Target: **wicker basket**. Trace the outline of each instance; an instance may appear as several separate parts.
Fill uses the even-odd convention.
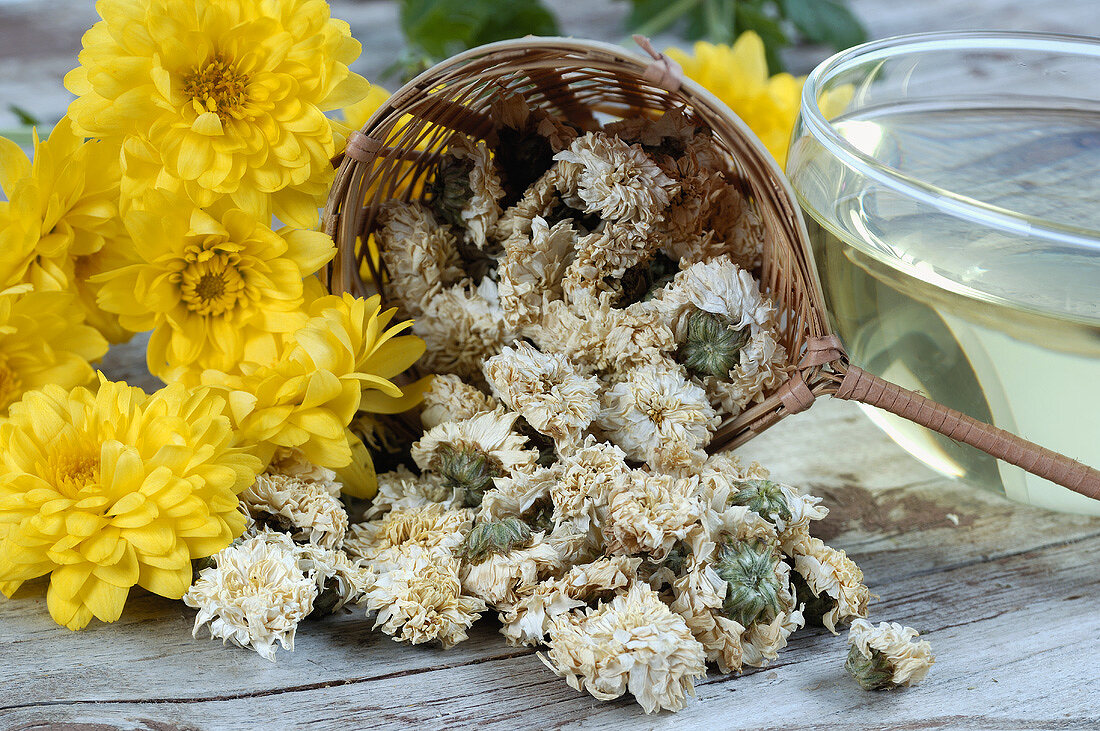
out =
[[[706,90],[681,76],[675,64],[638,38],[651,57],[636,55],[611,44],[563,38],[525,38],[478,47],[438,64],[396,91],[359,132],[353,133],[340,163],[324,214],[324,229],[333,236],[339,253],[330,269],[330,287],[334,292],[385,293],[385,266],[361,244],[373,230],[380,205],[388,200],[421,197],[441,153],[456,134],[484,138],[494,129],[488,114],[493,100],[506,93],[522,95],[531,107],[543,108],[584,129],[593,129],[603,120],[652,115],[683,106],[711,130],[754,203],[766,229],[768,243],[762,257],[761,285],[781,314],[781,342],[792,359],[791,377],[759,402],[720,426],[711,445],[712,452],[740,445],[786,416],[806,409],[823,393],[875,405],[973,446],[1083,494],[1100,500],[1100,475],[1098,471],[947,408],[849,365],[839,340],[830,331],[805,227],[793,193],[775,161],[756,137],[732,111]]]

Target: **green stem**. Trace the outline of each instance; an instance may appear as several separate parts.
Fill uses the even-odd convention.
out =
[[[649,37],[654,35],[664,30],[675,22],[682,16],[694,9],[703,0],[677,0],[655,15],[633,31],[638,34]]]

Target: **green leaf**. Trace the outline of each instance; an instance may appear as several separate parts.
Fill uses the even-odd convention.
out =
[[[560,33],[556,19],[538,0],[525,0],[519,3],[512,0],[403,0],[400,15],[401,26],[409,43],[421,51],[435,57],[445,57],[466,49],[486,43],[528,35],[554,35]]]
[[[866,41],[866,32],[857,18],[846,6],[835,0],[781,0],[781,6],[786,17],[807,40],[827,44],[839,51]]]
[[[8,104],[8,110],[18,118],[20,124],[29,127],[42,125],[41,121],[32,113],[25,109],[15,104]]]
[[[765,53],[769,72],[773,74],[784,70],[784,65],[778,51],[789,44],[789,40],[777,20],[769,16],[760,8],[741,2],[736,6],[736,14],[737,34],[750,30],[755,31],[761,38],[765,47]]]

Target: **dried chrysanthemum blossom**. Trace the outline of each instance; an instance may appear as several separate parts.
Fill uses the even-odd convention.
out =
[[[473,507],[479,506],[486,490],[491,487],[494,478],[507,476],[515,472],[532,470],[538,459],[538,451],[525,448],[526,439],[512,429],[518,415],[499,410],[479,414],[467,420],[458,422],[445,422],[427,431],[422,438],[412,445],[411,454],[420,470],[433,470],[444,478],[443,485],[461,492],[466,506]]]
[[[496,409],[497,403],[493,398],[479,389],[464,382],[457,376],[452,374],[434,375],[430,389],[425,394],[422,402],[421,423],[425,429],[430,429],[446,421],[459,421],[468,419],[480,413]]]
[[[851,625],[848,638],[850,649],[845,666],[847,670],[865,690],[891,689],[896,687],[915,685],[924,679],[935,660],[927,640],[915,641],[919,634],[915,629],[895,623],[882,622],[876,627],[864,619],[856,619]]]
[[[500,267],[500,304],[506,321],[511,327],[519,329],[538,323],[547,302],[563,297],[562,280],[573,257],[578,234],[569,218],[550,226],[542,216],[536,216],[531,220],[529,237],[520,232],[504,240],[505,257]]]
[[[541,323],[534,331],[535,340],[547,350],[561,353],[588,370],[608,372],[627,372],[634,367],[661,362],[665,354],[670,353],[676,348],[672,331],[662,323],[658,314],[651,309],[633,307],[617,309],[605,298],[580,310],[562,301],[552,301],[545,306]]]
[[[468,637],[466,631],[486,608],[485,603],[479,598],[464,594],[459,576],[460,561],[449,553],[414,548],[396,568],[379,575],[366,595],[367,610],[377,612],[375,624],[396,640],[417,644],[438,640],[445,650]]]
[[[378,489],[366,514],[368,520],[395,509],[420,507],[437,503],[449,510],[461,507],[462,497],[455,490],[444,486],[442,477],[429,471],[417,476],[405,466],[399,465],[395,470],[377,475]]]
[[[339,546],[343,540],[348,524],[348,516],[340,500],[329,492],[323,483],[315,483],[283,475],[266,473],[258,476],[253,484],[241,494],[240,498],[253,518],[273,527],[290,533],[298,540],[331,549]]]
[[[523,96],[507,93],[494,100],[490,114],[496,125],[495,159],[500,169],[508,200],[518,200],[540,174],[552,165],[554,154],[568,147],[577,136],[578,132],[573,126],[541,109],[531,109]]]
[[[697,480],[633,469],[628,475],[615,481],[609,490],[607,524],[603,527],[608,549],[629,554],[649,553],[659,560],[663,559],[677,541],[684,539],[701,515],[702,507],[694,496],[697,489]]]
[[[756,622],[742,636],[742,658],[745,665],[764,667],[771,661],[778,657],[778,651],[785,647],[789,636],[804,626],[805,621],[800,609],[791,606],[768,622]],[[780,568],[786,568],[786,565],[781,563]]]
[[[743,662],[741,636],[745,630],[743,626],[723,614],[722,609],[728,586],[708,564],[700,564],[673,582],[674,598],[670,605],[671,609],[682,617],[696,640],[704,647],[707,659],[717,664],[722,673],[740,672]]]
[[[752,270],[759,266],[765,242],[766,231],[758,212],[738,185],[725,172],[689,165],[690,169],[678,178],[681,186],[679,194],[672,200],[659,227],[659,235],[666,251],[684,266],[726,256],[743,269]]]
[[[524,341],[513,347],[505,347],[499,354],[485,361],[484,371],[495,396],[508,407],[517,412],[536,430],[561,442],[575,442],[600,412],[598,378],[582,376],[576,367],[559,353],[542,353]]]
[[[431,184],[432,195],[431,204],[440,217],[450,223],[463,229],[466,242],[484,249],[488,243],[487,234],[501,214],[500,202],[504,193],[492,156],[485,140],[474,140],[458,134],[452,140]]]
[[[523,246],[532,236],[535,217],[547,219],[564,207],[558,188],[559,173],[555,167],[551,167],[531,184],[516,203],[505,210],[498,220],[491,233],[491,238],[497,241],[504,242],[506,247],[511,239],[517,239],[519,243],[512,246]]]
[[[678,184],[670,178],[647,156],[642,148],[601,132],[591,132],[574,140],[569,149],[555,155],[559,172],[559,189],[568,197],[577,196],[584,204],[586,212],[599,214],[603,219],[641,224],[644,231],[657,220],[678,188]]]
[[[653,299],[653,305],[674,332],[678,346],[677,358],[691,374],[703,380],[713,401],[720,404],[726,413],[735,414],[764,389],[779,385],[784,377],[785,352],[775,339],[775,308],[761,296],[758,284],[747,271],[741,269],[726,256],[695,264],[682,271]]]
[[[602,540],[601,526],[606,522],[611,492],[615,486],[629,479],[630,470],[626,464],[626,454],[618,447],[589,436],[582,445],[561,455],[558,463],[554,467],[556,478],[549,492],[554,508],[553,517],[555,525],[569,524],[578,531],[589,535],[593,541]]]
[[[464,591],[485,600],[488,605],[499,609],[514,604],[518,597],[530,593],[541,580],[559,572],[563,562],[555,548],[545,541],[542,533],[532,534],[517,527],[525,525],[517,519],[506,519],[486,524],[484,529],[475,524],[460,552],[464,560],[460,574]]]
[[[343,486],[338,480],[336,472],[330,469],[312,463],[307,460],[300,450],[291,448],[277,448],[266,471],[271,474],[276,474],[299,479],[321,485],[326,491],[334,497],[339,497]]]
[[[562,280],[561,287],[567,301],[576,308],[583,309],[590,307],[594,298],[605,295],[617,300],[622,298],[623,292],[621,281],[629,270],[648,261],[657,253],[659,246],[658,239],[648,235],[633,222],[604,222],[594,231],[580,238],[576,244],[575,256],[569,264]]]
[[[604,393],[604,404],[597,422],[630,458],[646,462],[655,469],[671,469],[700,465],[705,459],[704,447],[709,443],[720,420],[702,388],[685,379],[679,372],[668,366],[643,366],[630,371],[625,379]]]
[[[494,479],[494,488],[486,491],[479,508],[477,518],[482,521],[497,520],[507,517],[522,517],[530,522],[534,522],[535,515],[545,509],[549,503],[550,491],[557,479],[556,470],[539,466],[529,470],[517,470],[510,475]],[[546,525],[538,528],[550,528],[549,521]]]
[[[615,555],[600,558],[585,564],[575,564],[560,578],[543,581],[532,591],[520,597],[517,602],[501,613],[501,632],[511,645],[537,645],[544,641],[549,622],[553,617],[600,600],[609,600],[617,593],[628,588],[636,579],[640,558]]]
[[[347,605],[359,603],[372,583],[374,576],[373,571],[357,559],[352,559],[342,550],[331,550],[312,544],[298,544],[295,549],[299,568],[316,583],[318,595],[314,601],[311,616],[323,616],[337,612]]]
[[[350,554],[364,559],[379,572],[390,570],[402,564],[411,552],[426,550],[438,550],[448,553],[462,543],[464,535],[470,526],[472,518],[470,510],[450,510],[436,502],[424,506],[394,509],[386,513],[382,518],[353,525],[343,544],[343,549]]]
[[[450,229],[439,224],[429,208],[421,203],[389,202],[381,208],[374,237],[390,277],[388,289],[410,315],[418,316],[423,313],[432,299],[445,287],[459,283],[465,275],[461,265],[456,238]]]
[[[414,321],[412,331],[426,342],[427,347],[421,363],[426,370],[442,373],[453,373],[472,383],[482,383],[481,366],[485,359],[497,353],[515,339],[515,335],[505,322],[500,307],[496,283],[486,277],[476,289],[466,285],[460,284],[445,288],[428,303],[420,317]]]
[[[824,544],[820,539],[810,538],[804,547],[805,552],[796,553],[793,558],[795,568],[804,578],[813,595],[819,597],[826,595],[835,602],[835,606],[823,616],[822,621],[829,630],[836,634],[836,625],[841,622],[867,617],[870,591],[863,583],[863,572],[842,550],[834,549]]]
[[[694,695],[694,680],[705,675],[705,653],[702,645],[695,641],[683,619],[668,608],[656,593],[643,583],[635,583],[627,592],[593,610],[558,615],[549,622],[548,654],[540,657],[548,667],[578,690],[584,689],[600,700],[613,700],[629,690],[647,714],[663,709],[678,710],[684,706],[687,695]]]
[[[754,462],[744,465],[738,456],[727,451],[709,455],[698,472],[701,482],[701,498],[708,503],[714,502],[713,509],[720,510],[728,504],[728,496],[737,490],[736,485],[740,480],[766,479],[769,475],[769,471],[758,463]]]
[[[215,565],[201,571],[198,579],[183,597],[185,604],[198,610],[193,633],[196,637],[202,626],[208,624],[211,636],[245,647],[250,647],[266,659],[275,661],[276,641],[292,652],[296,627],[312,610],[318,591],[314,580],[306,576],[299,567],[292,542],[271,541],[263,534],[224,549],[213,557]]]

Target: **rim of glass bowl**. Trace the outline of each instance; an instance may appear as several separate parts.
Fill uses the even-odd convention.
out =
[[[858,149],[844,138],[823,115],[817,102],[820,89],[838,75],[857,66],[915,53],[950,50],[967,51],[979,50],[1044,51],[1100,58],[1100,38],[1063,34],[1007,31],[947,31],[894,36],[865,43],[840,52],[822,62],[807,76],[802,92],[800,111],[804,125],[815,140],[848,167],[881,184],[951,215],[1027,237],[1035,237],[1100,253],[1100,231],[1056,222],[992,205],[903,174]],[[977,290],[944,277],[937,277],[935,284],[941,288],[996,304],[1002,304],[1064,318],[1094,322],[1099,319],[1036,307],[1007,298]],[[890,261],[891,266],[904,268],[904,262]]]

